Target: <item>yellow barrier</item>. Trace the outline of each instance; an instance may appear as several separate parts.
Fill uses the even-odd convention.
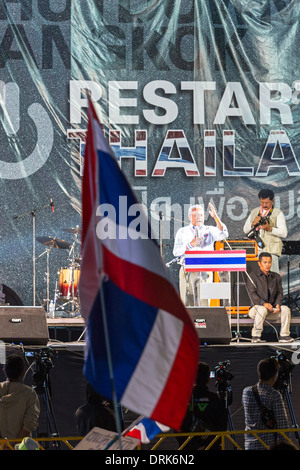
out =
[[[78,441],[82,441],[83,437],[73,436],[71,437],[57,437],[49,438],[45,437],[37,438],[33,438],[33,440],[39,444],[40,451],[41,450],[46,450],[45,447],[47,446],[42,447],[42,443],[48,443],[61,444],[65,445],[67,449],[73,450],[75,445],[77,445]],[[0,445],[1,449],[4,449],[15,450],[14,448],[15,444],[19,443],[22,441],[19,439],[0,439]],[[73,441],[77,442],[74,446],[70,443]]]
[[[184,450],[185,447],[190,440],[197,436],[207,437],[210,436],[214,436],[214,439],[202,450],[209,450],[219,439],[221,443],[221,450],[226,450],[225,445],[228,440],[237,450],[245,450],[234,440],[238,436],[245,436],[246,434],[250,434],[256,437],[267,450],[268,446],[259,435],[260,434],[276,433],[282,436],[283,439],[297,450],[300,450],[287,434],[298,432],[300,433],[300,428],[287,428],[289,429],[269,430],[241,431],[234,430],[234,431],[188,433],[161,433],[156,436],[158,440],[151,448],[151,450],[157,450],[166,439],[177,437],[186,437],[184,443],[176,450]],[[34,439],[39,445],[40,450],[47,450],[45,444],[43,448],[42,443],[53,443],[60,447],[62,443],[67,449],[72,450],[83,437],[72,436],[70,437],[57,437],[49,438],[43,437]],[[0,439],[0,443],[1,449],[15,450],[14,445],[21,442],[20,440],[16,439],[6,440],[8,439]],[[137,450],[143,449],[143,445],[137,448]],[[71,442],[77,443],[72,446]]]
[[[300,432],[300,428],[287,428],[289,429],[269,430],[241,431],[224,431],[220,432],[186,433],[170,433],[158,434],[156,437],[160,438],[156,443],[150,450],[155,450],[169,437],[187,437],[186,441],[177,449],[180,450],[184,450],[184,448],[193,437],[198,436],[206,437],[210,436],[214,436],[214,439],[202,450],[209,450],[220,438],[221,444],[221,450],[225,450],[225,443],[226,439],[236,448],[239,450],[245,450],[236,442],[235,437],[239,435],[244,436],[247,434],[255,436],[266,449],[266,451],[269,447],[258,434],[276,433],[281,435],[285,439],[283,440],[293,446],[296,450],[300,450],[292,441],[286,434]]]

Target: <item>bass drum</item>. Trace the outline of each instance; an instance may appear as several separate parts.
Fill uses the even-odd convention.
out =
[[[18,295],[9,287],[3,284],[2,285],[2,291],[5,297],[4,302],[5,304],[9,304],[11,306],[22,306],[24,305],[22,301]]]

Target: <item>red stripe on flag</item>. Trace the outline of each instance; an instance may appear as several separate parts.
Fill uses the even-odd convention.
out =
[[[181,388],[179,394],[178,384],[190,384],[193,388],[192,377],[196,377],[199,357],[199,341],[194,331],[185,325],[181,340],[174,363],[162,393],[152,414],[151,419],[158,421],[158,416],[161,423],[172,423],[168,425],[179,432],[184,417],[187,410],[187,403],[189,402],[191,393],[187,387]],[[191,358],[187,365],[187,357]],[[195,358],[196,353],[197,357]]]
[[[84,169],[82,181],[82,186],[84,189],[82,192],[82,231],[81,238],[82,246],[83,248],[85,238],[96,202],[96,183],[95,178],[97,174],[96,167],[97,169],[97,157],[94,142],[94,136],[92,120],[97,118],[93,107],[89,106],[89,117],[87,131],[87,135],[88,137],[86,142],[84,158]]]
[[[131,430],[127,432],[129,433],[126,433],[126,436],[128,436],[138,439],[140,442],[141,440],[141,431],[138,429],[134,428]]]
[[[148,304],[164,310],[185,321],[190,318],[183,304],[175,287],[165,278],[144,268],[120,258],[115,255],[103,245],[104,267],[104,271],[117,286],[125,292]]]

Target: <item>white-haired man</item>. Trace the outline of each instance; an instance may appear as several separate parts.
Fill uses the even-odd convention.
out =
[[[204,272],[198,273],[185,273],[184,260],[185,251],[190,250],[214,250],[214,242],[228,238],[228,231],[226,225],[222,223],[217,214],[213,205],[209,203],[210,210],[209,214],[216,221],[216,226],[204,225],[205,218],[203,206],[199,205],[194,205],[189,208],[188,217],[190,222],[187,226],[180,228],[176,234],[173,251],[173,255],[177,257],[181,257],[181,266],[179,274],[179,287],[181,299],[186,306],[187,304],[187,293],[189,286],[192,290],[195,306],[199,305],[204,306],[208,304],[207,300],[200,300],[199,292],[200,286],[200,277],[202,282],[212,281],[212,272],[208,273]]]

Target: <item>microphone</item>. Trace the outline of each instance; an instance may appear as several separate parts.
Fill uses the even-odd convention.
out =
[[[54,205],[53,200],[54,199],[50,198],[50,206],[52,210],[53,213],[54,211]]]

